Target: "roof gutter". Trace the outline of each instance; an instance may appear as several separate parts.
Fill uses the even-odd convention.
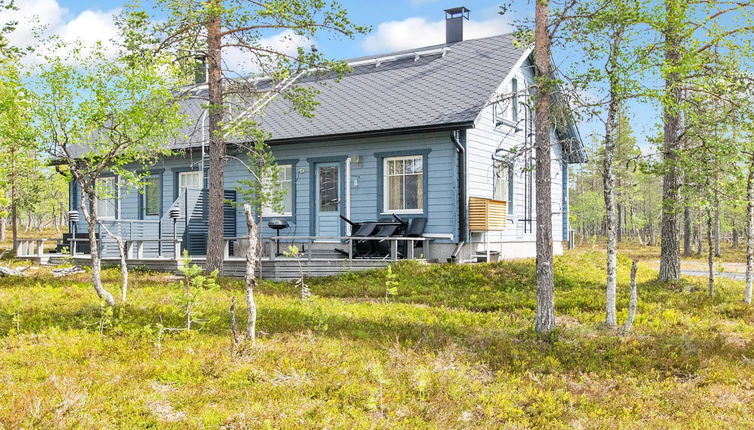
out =
[[[474,127],[474,121],[467,121],[463,122],[421,126],[400,128],[379,130],[373,130],[356,132],[315,136],[278,139],[272,138],[266,143],[273,145],[296,143],[302,143],[326,141],[331,141],[335,139],[341,139],[371,137],[378,137],[402,135],[416,133],[464,130]]]

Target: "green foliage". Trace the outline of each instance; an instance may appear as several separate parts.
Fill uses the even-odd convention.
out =
[[[385,303],[387,303],[390,296],[395,296],[398,294],[398,290],[397,286],[398,284],[397,279],[397,275],[393,272],[392,265],[389,265],[385,272]]]
[[[43,64],[29,76],[30,87],[35,89],[32,98],[36,136],[42,136],[40,148],[68,165],[71,175],[86,192],[101,193],[96,181],[105,171],[117,175],[121,187],[137,187],[147,174],[140,171],[149,167],[161,157],[171,152],[170,145],[179,136],[186,119],[180,112],[180,98],[173,93],[176,69],[166,58],[151,55],[141,57],[139,62],[125,58],[109,59],[100,44],[90,50],[79,46],[67,47],[56,45],[55,49],[67,49],[70,54],[64,57],[57,54],[47,55]]]
[[[128,305],[113,309],[109,327],[100,335],[101,301],[91,295],[85,275],[64,280],[51,278],[44,270],[21,279],[0,278],[0,310],[17,309],[22,321],[17,331],[10,315],[0,314],[0,425],[8,428],[107,427],[170,428],[236,428],[263,426],[271,428],[312,428],[327,423],[334,428],[619,428],[640,425],[649,428],[716,427],[751,428],[753,407],[746,400],[753,368],[754,309],[739,302],[741,282],[722,281],[719,297],[707,297],[702,279],[686,280],[677,292],[652,280],[657,274],[642,264],[639,271],[640,304],[633,334],[622,337],[601,329],[603,254],[582,250],[556,259],[556,302],[560,328],[549,341],[531,331],[535,296],[533,261],[524,261],[463,265],[396,264],[401,295],[383,304],[385,270],[316,280],[317,299],[303,303],[289,284],[262,282],[257,298],[264,315],[259,321],[261,336],[251,357],[230,354],[232,341],[228,335],[227,303],[243,281],[218,279],[219,288],[205,291],[202,304],[206,322],[201,330],[175,334],[157,355],[153,343],[157,326],[183,326],[182,285],[167,283],[163,274],[135,273]],[[619,259],[619,321],[626,318],[629,258]],[[103,272],[104,282],[116,284],[120,276],[115,268]]]
[[[258,133],[252,144],[246,145],[247,160],[245,164],[250,179],[239,179],[235,188],[239,195],[239,205],[249,203],[259,216],[262,212],[262,208],[268,208],[276,212],[282,212],[281,204],[288,190],[280,188],[280,169],[277,164],[270,148],[262,139],[262,135],[255,129],[255,125],[249,125],[248,133]]]
[[[177,303],[186,317],[186,321],[185,330],[190,331],[193,324],[205,325],[208,321],[208,315],[206,314],[203,300],[209,293],[218,288],[217,280],[218,274],[217,269],[208,275],[204,275],[204,269],[200,266],[193,264],[189,256],[188,251],[184,251],[179,270],[184,279],[175,286],[181,288],[183,293],[179,298]]]

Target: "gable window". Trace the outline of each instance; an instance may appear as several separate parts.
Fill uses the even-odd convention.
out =
[[[270,177],[262,178],[266,191],[273,187],[275,191],[283,193],[282,198],[277,208],[263,207],[262,217],[285,217],[292,216],[293,212],[293,165],[289,164],[278,165],[279,170],[278,183],[273,185]]]
[[[202,182],[203,178],[202,176],[202,172],[198,171],[190,171],[186,172],[178,172],[178,192],[179,194],[188,189],[202,189]]]
[[[156,176],[150,176],[144,180],[143,191],[143,210],[145,216],[159,216],[160,212],[160,179]]]
[[[414,213],[423,211],[424,191],[424,176],[423,155],[392,157],[384,158],[384,212],[395,212]]]
[[[493,199],[507,202],[508,211],[509,215],[513,213],[513,167],[507,162],[496,160],[494,163]]]
[[[96,180],[96,187],[98,196],[96,200],[96,209],[98,218],[103,219],[115,219],[116,215],[116,207],[117,201],[116,196],[117,190],[115,177],[103,177]]]

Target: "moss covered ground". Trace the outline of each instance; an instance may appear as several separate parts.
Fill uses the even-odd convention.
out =
[[[643,264],[639,271],[639,308],[634,329],[629,335],[603,328],[603,254],[595,250],[578,250],[556,259],[556,304],[559,328],[546,338],[532,332],[535,296],[534,268],[531,260],[472,265],[397,264],[393,269],[397,290],[385,303],[386,271],[376,271],[308,281],[315,298],[303,302],[293,284],[263,282],[258,295],[260,337],[255,347],[233,348],[229,328],[228,308],[233,295],[238,303],[239,325],[243,325],[243,288],[238,280],[222,279],[219,288],[203,294],[197,306],[203,322],[189,332],[170,333],[158,340],[158,327],[182,327],[181,291],[166,274],[134,272],[128,303],[111,311],[101,305],[85,275],[63,280],[53,279],[46,269],[32,271],[23,279],[0,278],[0,428],[348,428],[352,429],[393,428],[754,428],[754,307],[741,303],[743,284],[721,279],[716,296],[708,297],[703,279],[661,285],[653,280],[657,274]],[[626,320],[629,258],[621,257],[619,273],[619,321]],[[118,271],[104,271],[110,291],[117,291]]]

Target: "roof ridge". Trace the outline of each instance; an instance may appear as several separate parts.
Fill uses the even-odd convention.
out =
[[[445,48],[449,48],[470,42],[496,38],[514,35],[514,32],[508,32],[495,35],[463,40],[458,42],[448,43],[444,43],[403,50],[370,55],[366,56],[356,57],[340,60],[349,63],[367,61],[382,58],[414,53],[420,53],[423,51]]]

